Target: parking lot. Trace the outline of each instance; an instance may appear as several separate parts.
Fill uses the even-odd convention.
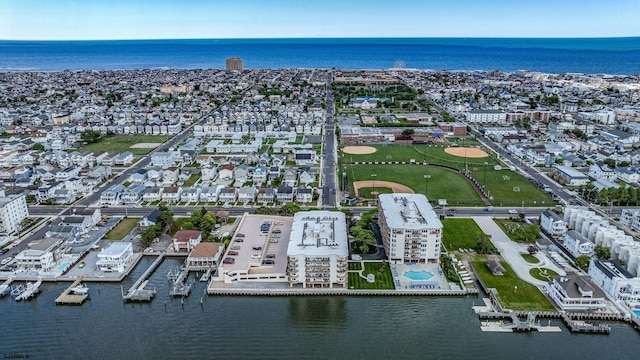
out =
[[[281,274],[285,273],[287,264],[286,257],[293,219],[289,217],[245,214],[238,225],[223,259],[224,272],[235,272],[239,274],[256,275],[260,278],[260,275],[277,273]]]

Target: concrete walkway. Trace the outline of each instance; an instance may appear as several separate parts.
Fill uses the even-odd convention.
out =
[[[565,271],[556,266],[545,254],[538,252],[535,256],[540,262],[537,264],[528,263],[521,255],[523,253],[528,253],[527,246],[512,241],[493,220],[491,217],[472,217],[483,232],[491,236],[491,240],[507,263],[509,264],[518,276],[525,281],[534,285],[539,286],[547,283],[536,279],[530,275],[529,271],[534,268],[544,267],[552,270],[561,275],[566,275]]]

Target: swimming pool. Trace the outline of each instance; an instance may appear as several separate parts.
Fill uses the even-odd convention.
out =
[[[636,316],[640,317],[640,310],[633,310],[633,312],[634,312]]]
[[[403,276],[411,280],[428,280],[430,279],[435,275],[430,272],[425,270],[420,270],[418,271],[414,270],[404,271]]]
[[[67,267],[69,264],[69,262],[64,262],[62,263],[57,267],[57,271],[64,271]]]

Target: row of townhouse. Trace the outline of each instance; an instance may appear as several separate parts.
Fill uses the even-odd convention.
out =
[[[141,185],[132,185],[127,188],[121,185],[114,185],[102,193],[100,200],[101,205],[135,204],[141,201],[151,202],[162,201],[173,203],[184,202],[188,203],[201,202],[210,203],[218,201],[232,203],[239,202],[243,203],[256,202],[268,203],[279,202],[288,202],[309,203],[313,201],[314,193],[313,188],[307,187],[293,187],[283,184],[276,188],[244,186],[238,188],[222,186],[208,187],[178,187],[174,186],[160,187],[151,187],[147,188]]]

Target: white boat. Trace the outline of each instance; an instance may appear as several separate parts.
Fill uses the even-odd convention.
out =
[[[86,286],[82,284],[80,284],[70,289],[71,292],[76,295],[84,295],[88,294],[89,290],[90,289]]]
[[[40,278],[34,283],[27,283],[26,287],[25,287],[23,292],[16,296],[15,299],[17,301],[26,300],[34,296],[39,292],[39,288],[42,283],[42,279]]]

